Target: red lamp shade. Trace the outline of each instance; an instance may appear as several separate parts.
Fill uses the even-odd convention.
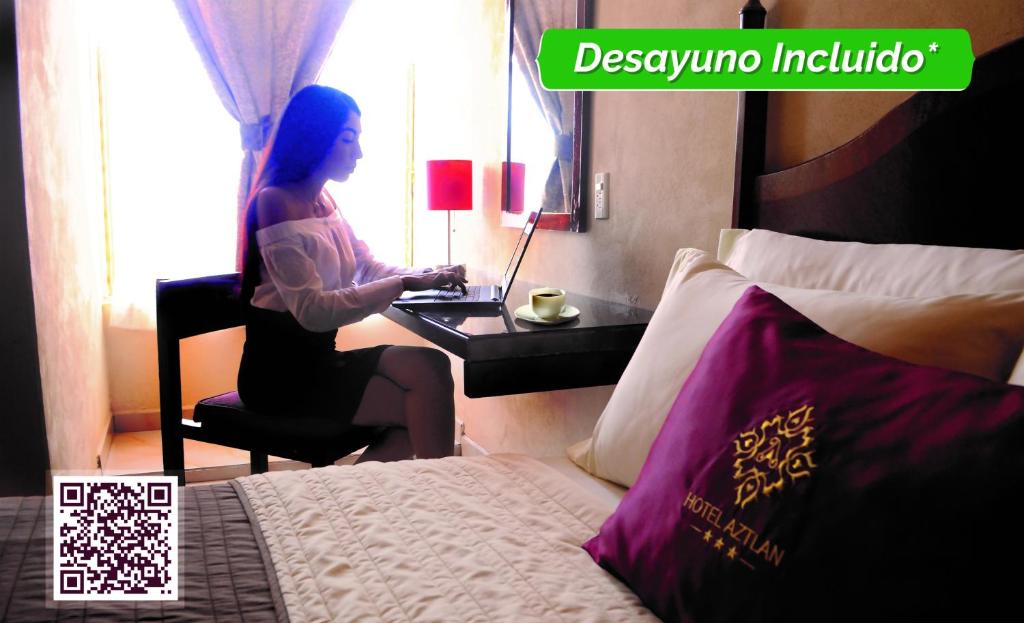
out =
[[[427,164],[427,176],[428,210],[435,211],[473,210],[472,160],[429,160]]]
[[[505,211],[516,214],[521,214],[524,209],[524,198],[525,164],[517,162],[502,162],[502,202],[508,201],[505,205]]]

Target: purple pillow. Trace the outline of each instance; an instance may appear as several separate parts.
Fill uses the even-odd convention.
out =
[[[832,336],[770,293],[751,286],[715,333],[674,403],[635,484],[595,537],[583,545],[593,559],[633,589],[650,609],[667,621],[733,621],[944,620],[963,615],[975,620],[1015,601],[1024,549],[1018,499],[1024,492],[1024,389],[961,373],[914,365],[876,354]]]

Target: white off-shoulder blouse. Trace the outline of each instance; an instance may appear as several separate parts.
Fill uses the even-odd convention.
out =
[[[302,327],[310,331],[324,332],[359,321],[372,314],[384,311],[403,291],[401,275],[429,272],[430,269],[393,267],[376,261],[365,243],[356,238],[347,222],[335,211],[330,216],[284,221],[255,231],[261,256],[260,283],[255,289],[251,304],[264,309],[291,312]]]

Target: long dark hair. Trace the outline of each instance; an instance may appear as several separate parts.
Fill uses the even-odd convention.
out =
[[[256,195],[264,188],[298,181],[309,177],[324,161],[352,112],[362,114],[352,97],[336,89],[318,85],[310,85],[299,90],[290,100],[283,113],[275,134],[270,151],[258,175],[248,198],[246,217],[246,245],[243,259],[242,300],[248,304],[258,283],[260,259],[256,241]]]

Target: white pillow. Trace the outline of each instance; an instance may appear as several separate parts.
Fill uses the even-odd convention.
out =
[[[708,341],[741,295],[754,283],[697,249],[682,249],[677,254],[661,300],[644,335],[596,425],[591,439],[568,448],[570,459],[592,474],[628,487],[633,485],[650,447],[685,379],[691,372]],[[1006,381],[1024,345],[1024,291],[979,295],[962,295],[938,298],[908,298],[875,296],[844,292],[800,289],[768,284],[760,284],[834,335],[874,351],[915,363],[955,369]]]
[[[904,244],[873,244],[821,241],[764,230],[751,230],[727,236],[732,247],[724,261],[727,265],[753,280],[804,288],[825,289],[893,296],[940,296],[1018,290],[1024,290],[1024,251],[1017,251]]]
[[[1024,386],[1024,352],[1022,352],[1021,356],[1009,378],[1008,383],[1016,385]]]

